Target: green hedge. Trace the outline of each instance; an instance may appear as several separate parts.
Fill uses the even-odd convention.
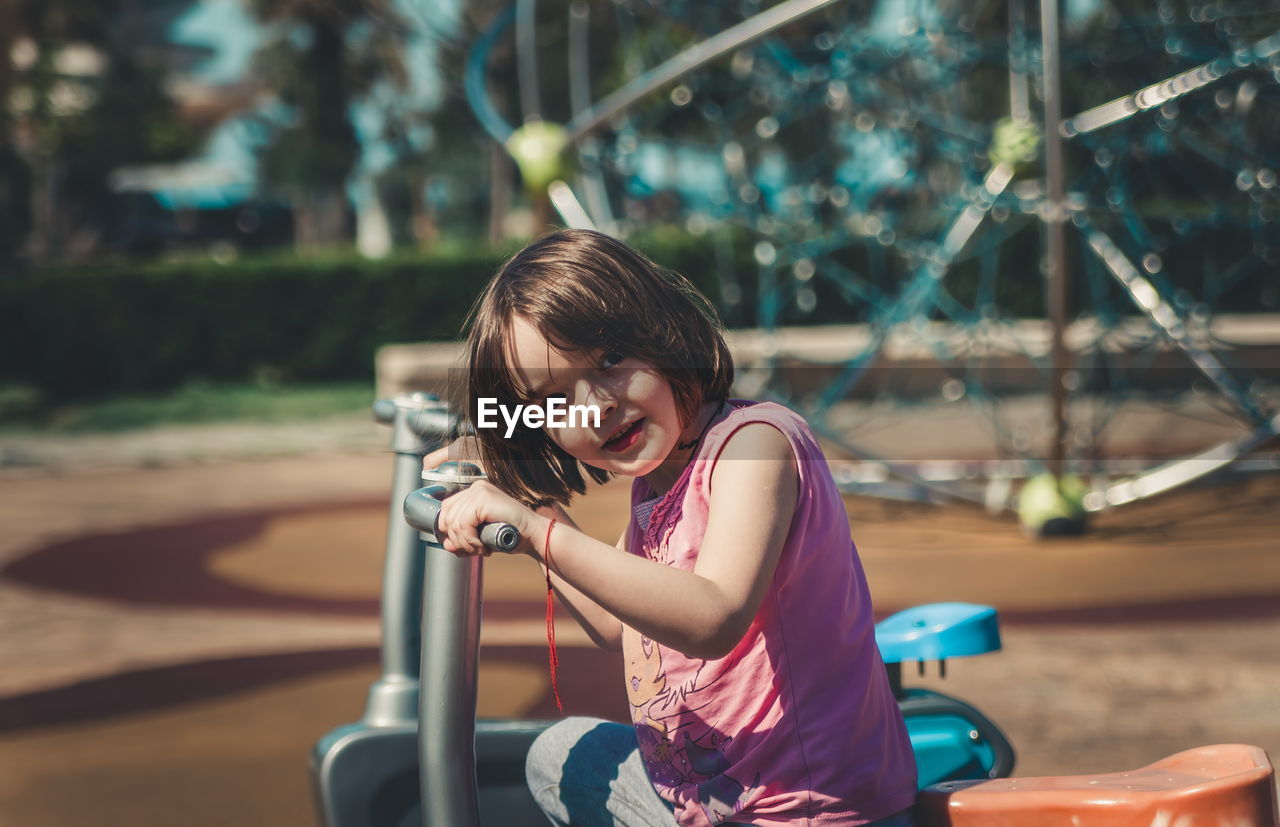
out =
[[[228,381],[265,378],[288,382],[372,379],[374,352],[385,343],[457,339],[472,301],[508,251],[481,249],[473,252],[372,262],[352,257],[327,261],[290,260],[253,262],[120,265],[0,277],[0,383],[35,386],[48,402],[80,399],[123,391],[163,390],[193,379]],[[683,271],[714,296],[713,251],[675,236],[653,238],[638,245],[662,264]]]
[[[116,265],[0,277],[0,388],[34,389],[44,402],[57,403],[123,392],[166,390],[193,380],[217,382],[270,381],[280,382],[371,381],[375,351],[385,343],[457,340],[470,304],[510,250],[476,249],[424,257],[400,257],[374,262],[351,256],[326,260],[270,259],[221,265],[210,261],[168,264]],[[719,305],[729,327],[758,325],[759,269],[753,258],[753,242],[743,234],[694,238],[678,230],[660,228],[630,241],[661,264],[682,272]],[[1035,317],[1043,312],[1042,280],[1035,270],[1037,234],[1032,227],[1009,242],[1016,253],[1001,258],[994,299],[1004,314]],[[797,309],[792,292],[782,295],[777,324],[803,324],[865,321],[873,312],[868,300],[824,279],[813,279],[817,307],[806,313]],[[981,278],[978,258],[959,261],[947,279],[947,292],[958,304],[973,307]],[[841,262],[851,273],[872,273],[874,247],[853,246]],[[731,268],[741,295],[732,306],[720,300],[721,268]],[[900,289],[904,271],[899,263],[878,286],[887,298]],[[1086,307],[1090,300],[1084,280],[1077,281],[1075,307]],[[794,288],[784,268],[776,277]]]

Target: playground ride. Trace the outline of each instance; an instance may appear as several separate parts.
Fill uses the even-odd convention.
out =
[[[659,221],[680,224],[715,249],[722,308],[731,324],[761,328],[769,345],[748,371],[751,398],[771,395],[802,411],[820,433],[867,467],[859,492],[901,490],[1015,511],[1035,533],[1078,533],[1088,514],[1164,493],[1227,468],[1254,465],[1251,453],[1280,433],[1274,360],[1242,336],[1229,314],[1276,307],[1280,294],[1264,277],[1280,260],[1280,181],[1274,139],[1280,126],[1280,10],[1266,2],[1133,4],[1117,0],[1041,0],[976,4],[929,0],[882,0],[861,4],[819,0],[732,4],[619,0],[611,4],[515,0],[474,43],[466,69],[467,98],[484,129],[512,151],[532,191],[545,193],[567,224],[618,234]],[[898,405],[967,405],[985,430],[982,462],[909,462],[876,444],[877,420],[893,411],[849,407],[867,393]],[[1153,457],[1120,438],[1127,415],[1150,410],[1224,423],[1227,433]],[[788,346],[785,326],[817,322],[851,325],[844,348],[821,356]],[[925,370],[897,369],[891,353],[902,339],[933,358],[931,393],[918,392]],[[541,87],[552,69],[567,70],[569,111],[556,111]],[[520,127],[512,127],[494,103],[489,84],[518,90]],[[1017,416],[1022,396],[1048,393],[1043,417]],[[489,66],[509,37],[516,71],[500,75]],[[1046,473],[1057,486],[1038,483],[1023,502],[1020,486]],[[1046,301],[1027,303],[1027,284],[1038,292],[1043,270]],[[1023,324],[1044,311],[1045,326]]]
[[[364,718],[322,736],[312,751],[311,768],[318,809],[326,827],[530,827],[547,823],[524,785],[524,760],[531,742],[551,721],[475,720],[483,558],[455,558],[434,541],[439,498],[478,479],[478,467],[453,462],[424,473],[420,463],[430,448],[457,434],[458,424],[441,402],[422,394],[374,403],[375,418],[392,426],[393,474],[382,601],[382,675],[369,690]],[[947,659],[982,654],[1001,647],[995,609],[967,604],[933,604],[898,613],[877,625],[876,637],[911,738],[922,786],[917,825],[986,825],[1105,827],[1124,825],[1231,825],[1235,827],[1280,827],[1271,766],[1260,749],[1242,746],[1209,747],[1178,754],[1134,773],[1039,779],[1007,779],[1015,756],[1006,738],[984,714],[962,701],[937,692],[902,686],[902,663],[936,661],[943,675]],[[496,552],[515,546],[511,526],[486,526],[481,535]]]
[[[1184,751],[1133,771],[1088,776],[1000,779],[982,783],[944,782],[925,790],[917,800],[916,822],[919,827],[992,827],[996,825],[1111,827],[1158,825],[1197,827],[1244,825],[1267,827],[1278,823],[1274,772],[1265,753],[1256,747],[1235,744],[1211,746]]]

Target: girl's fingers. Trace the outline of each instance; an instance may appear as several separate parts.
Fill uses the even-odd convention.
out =
[[[479,554],[488,556],[493,552],[480,541],[479,527],[486,522],[518,522],[521,514],[519,505],[487,481],[479,481],[468,488],[446,497],[442,504],[438,525],[443,545],[447,550],[460,554]]]
[[[456,550],[469,554],[479,553],[483,551],[484,547],[479,538],[476,526],[480,519],[480,514],[473,502],[473,498],[466,495],[470,492],[461,492],[445,499],[441,512],[439,524]]]
[[[423,456],[423,469],[428,470],[434,469],[446,461],[455,460],[470,462],[481,466],[478,440],[469,436],[460,438],[449,444],[436,449]]]
[[[473,554],[482,552],[485,546],[480,542],[476,526],[477,517],[473,511],[467,520],[460,524],[455,535],[461,542],[463,546],[468,552]]]
[[[441,541],[441,547],[445,550],[459,557],[466,557],[471,556],[472,552],[468,549],[466,545],[455,541],[452,537],[445,535]]]
[[[444,446],[426,454],[423,459],[423,469],[433,469],[449,459],[450,446]]]

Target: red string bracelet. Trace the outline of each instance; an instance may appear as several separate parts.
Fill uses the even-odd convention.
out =
[[[550,572],[552,563],[551,550],[551,533],[557,521],[553,518],[549,523],[544,541],[544,549],[543,553],[547,591],[546,604],[546,625],[549,653],[549,669],[554,698],[559,711],[563,716],[564,710],[558,691],[558,680],[557,673],[559,662],[555,639],[553,590]]]

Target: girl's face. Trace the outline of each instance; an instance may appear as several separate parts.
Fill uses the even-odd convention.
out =
[[[510,345],[513,373],[533,401],[540,403],[553,396],[562,396],[568,405],[593,405],[599,407],[599,427],[582,427],[545,429],[549,437],[570,455],[590,466],[629,477],[646,476],[659,468],[677,446],[683,429],[669,382],[661,373],[646,362],[619,353],[566,353],[555,348],[529,322],[518,316],[512,320]]]

